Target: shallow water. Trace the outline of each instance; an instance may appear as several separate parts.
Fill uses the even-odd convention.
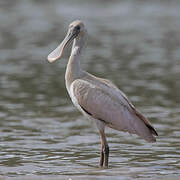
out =
[[[0,20],[1,24],[0,33],[0,89],[1,93],[0,100],[0,176],[21,178],[26,174],[28,177],[57,177],[64,179],[154,179],[180,176],[180,49],[180,1],[174,1],[122,1],[79,1],[38,1],[30,0],[22,2],[8,0],[0,3]],[[110,169],[98,169],[99,153],[101,147],[98,132],[94,124],[85,119],[73,106],[66,91],[64,81],[64,74],[68,56],[70,51],[66,51],[63,59],[51,64],[46,61],[46,56],[63,39],[69,23],[76,19],[82,19],[85,23],[89,34],[87,46],[81,61],[82,67],[93,74],[110,79],[122,90],[126,93],[135,106],[149,118],[159,133],[157,143],[149,144],[137,137],[110,129],[106,129],[110,150]]]

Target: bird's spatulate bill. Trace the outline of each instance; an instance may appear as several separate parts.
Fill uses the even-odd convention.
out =
[[[63,51],[64,47],[65,46],[61,43],[56,49],[49,54],[47,58],[50,63],[51,61],[51,63],[60,58],[61,58]]]
[[[50,63],[51,61],[51,63],[60,58],[61,58],[63,53],[64,49],[68,43],[69,43],[73,40],[73,36],[68,33],[65,38],[59,46],[53,51],[49,54],[47,58]]]

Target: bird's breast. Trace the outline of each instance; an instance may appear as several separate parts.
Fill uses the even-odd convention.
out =
[[[72,89],[74,89],[73,85],[74,87],[73,82],[70,86],[69,90],[68,91],[70,97],[75,107],[82,113],[83,113],[84,117],[85,115],[86,117],[91,119],[92,118],[89,114],[85,112],[79,104],[77,99],[74,94],[74,90]]]

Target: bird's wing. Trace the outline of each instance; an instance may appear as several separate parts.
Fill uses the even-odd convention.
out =
[[[138,112],[137,113],[133,105],[129,102],[127,98],[120,90],[116,88],[110,87],[102,83],[92,83],[95,81],[89,81],[80,79],[76,79],[72,84],[72,89],[74,96],[77,100],[78,104],[82,107],[82,109],[92,116],[94,118],[102,121],[108,126],[115,129],[139,135],[140,136],[148,141],[152,142],[156,140],[155,139],[152,134],[154,134],[151,129],[155,130],[150,124],[148,120]]]

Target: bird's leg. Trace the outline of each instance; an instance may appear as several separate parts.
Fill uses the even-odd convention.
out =
[[[101,152],[99,166],[102,167],[103,167],[104,161],[104,155],[103,148],[102,146]]]
[[[99,131],[100,135],[101,143],[102,146],[100,159],[99,166],[101,167],[105,166],[103,167],[108,168],[108,164],[109,152],[109,147],[107,142],[106,139],[104,131],[100,130]]]
[[[107,143],[106,142],[104,149],[103,148],[104,154],[104,167],[108,168],[108,164],[109,154],[109,147]]]

